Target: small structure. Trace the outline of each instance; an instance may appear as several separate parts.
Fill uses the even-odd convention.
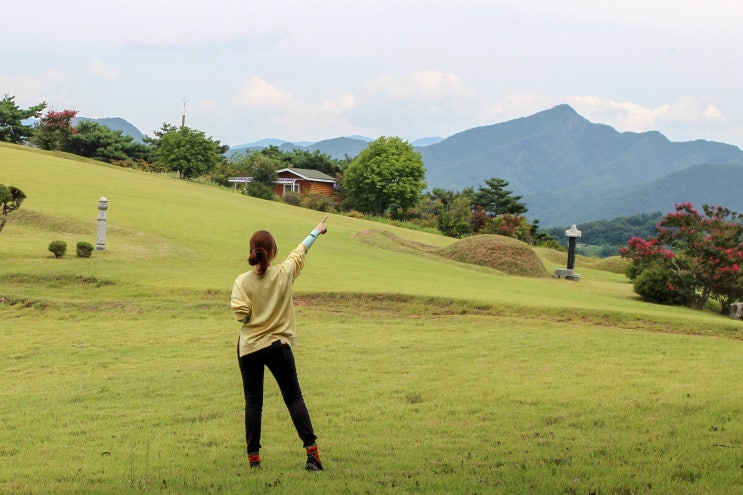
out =
[[[559,279],[576,280],[580,280],[580,275],[575,273],[574,272],[576,239],[581,237],[581,233],[574,223],[565,233],[569,240],[567,268],[565,269],[556,269],[554,276]]]
[[[284,168],[277,171],[277,179],[274,186],[274,194],[282,197],[289,192],[295,192],[303,195],[313,193],[320,194],[325,196],[332,197],[335,190],[336,180],[332,177],[320,171],[308,169],[290,168]],[[233,184],[236,190],[238,184],[242,184],[246,185],[252,181],[252,177],[233,177],[227,180]]]
[[[106,234],[108,199],[103,195],[98,202],[98,217],[97,230],[96,251],[104,251],[106,246]]]
[[[274,190],[275,194],[282,196],[288,192],[296,192],[302,195],[313,193],[319,194],[330,197],[333,197],[336,180],[332,177],[322,172],[316,170],[293,168],[285,168],[277,171],[278,178]]]

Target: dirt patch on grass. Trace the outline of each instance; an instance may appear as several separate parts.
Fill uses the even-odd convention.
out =
[[[55,233],[64,233],[86,235],[95,235],[95,223],[86,224],[63,218],[26,209],[20,209],[12,213],[12,221],[17,223],[31,226],[43,230]]]

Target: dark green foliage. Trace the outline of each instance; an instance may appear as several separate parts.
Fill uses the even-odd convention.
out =
[[[355,208],[379,216],[389,215],[393,218],[400,218],[405,211],[418,203],[421,193],[426,188],[425,176],[426,172],[420,154],[406,141],[398,137],[389,137],[382,136],[368,145],[347,168],[344,179],[344,191]]]
[[[4,184],[0,184],[0,204],[1,208],[0,225],[0,232],[2,232],[7,220],[8,213],[17,209],[21,206],[22,202],[26,199],[26,195],[18,188],[14,186],[5,186]]]
[[[92,244],[84,241],[79,241],[76,245],[76,253],[78,257],[85,258],[89,258],[92,253],[94,248]]]
[[[149,152],[146,145],[134,142],[131,136],[125,135],[119,130],[113,130],[105,126],[92,121],[84,120],[78,123],[74,133],[68,136],[61,146],[60,150],[101,161],[111,163],[117,160],[130,160],[147,159]]]
[[[332,198],[321,194],[313,193],[308,193],[302,198],[301,205],[302,207],[319,211],[329,213],[334,213],[335,209]]]
[[[669,270],[660,266],[650,266],[639,273],[634,279],[634,290],[644,301],[661,304],[684,306],[690,305],[693,299],[693,294],[688,290],[683,290],[674,287],[673,282],[677,277]]]
[[[22,122],[31,118],[38,118],[46,107],[46,102],[24,109],[20,108],[14,101],[15,97],[5,94],[4,98],[0,102],[0,141],[8,142],[18,144],[28,141],[35,131],[33,125],[26,125]]]
[[[171,126],[165,131],[157,144],[156,162],[167,170],[178,173],[181,179],[192,179],[206,174],[224,160],[223,154],[227,147],[221,145],[219,141],[206,136],[203,132],[183,126],[176,128]]]
[[[471,223],[471,207],[469,199],[463,196],[459,196],[448,205],[440,210],[438,218],[438,229],[444,235],[451,237],[460,238],[465,237],[472,232]]]
[[[254,181],[249,183],[243,191],[245,194],[256,198],[268,200],[275,200],[277,199],[272,187],[263,183]]]
[[[519,201],[523,197],[514,195],[513,191],[505,189],[509,185],[508,181],[498,178],[492,178],[484,180],[487,187],[480,186],[477,191],[472,195],[472,205],[481,206],[485,212],[491,216],[496,216],[506,214],[519,214],[526,213],[528,210],[524,203]]]
[[[282,196],[282,200],[287,204],[294,206],[302,206],[302,194],[295,192],[287,192]]]
[[[617,254],[616,247],[625,245],[632,237],[641,237],[645,238],[655,234],[656,227],[663,217],[662,212],[650,213],[616,218],[611,220],[601,220],[582,223],[578,226],[582,234],[581,242],[594,246],[603,246],[609,248],[606,252],[606,256]],[[568,241],[565,232],[569,227],[568,226],[545,229],[547,233],[560,241],[567,248]]]
[[[59,240],[51,241],[47,249],[54,254],[55,258],[62,258],[66,253],[67,245],[65,241]]]

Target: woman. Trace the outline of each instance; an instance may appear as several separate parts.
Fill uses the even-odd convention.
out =
[[[269,369],[278,383],[282,396],[307,455],[305,469],[312,471],[322,470],[316,439],[308,411],[299,385],[294,358],[291,347],[295,342],[296,325],[292,294],[293,283],[303,268],[306,254],[318,236],[327,232],[326,217],[315,228],[279,265],[270,265],[278,253],[274,237],[268,231],[257,231],[251,237],[249,263],[253,269],[238,276],[234,283],[231,298],[231,304],[236,319],[242,323],[238,345],[238,357],[245,397],[245,426],[248,458],[251,467],[260,467],[260,446],[264,375],[265,366]]]

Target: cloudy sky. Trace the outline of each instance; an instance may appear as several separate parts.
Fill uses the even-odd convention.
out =
[[[659,130],[673,141],[708,139],[743,146],[743,3],[738,0],[305,0],[171,0],[23,0],[3,5],[3,28],[0,32],[0,94],[13,95],[23,108],[44,101],[54,110],[72,109],[87,117],[123,117],[149,136],[165,122],[179,124],[185,103],[186,124],[233,146],[269,137],[305,142],[348,135],[399,136],[410,141],[429,136],[446,137],[469,128],[503,122],[567,103],[588,119],[623,131]]]

